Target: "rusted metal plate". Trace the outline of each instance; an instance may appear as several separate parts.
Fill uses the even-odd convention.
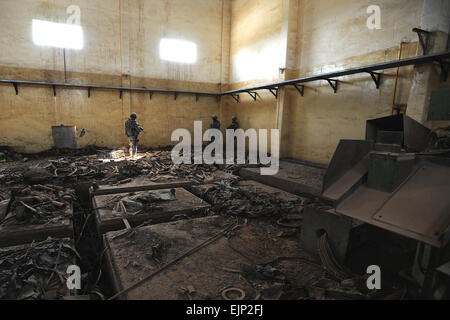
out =
[[[442,235],[447,229],[450,223],[450,168],[446,167],[423,166],[417,171],[397,193],[374,215],[374,219],[379,221],[438,241]]]
[[[390,194],[380,191],[361,186],[339,206],[338,206],[336,211],[341,214],[357,219],[364,222],[371,223],[373,215],[378,211],[389,198]]]
[[[336,211],[341,214],[389,231],[438,247],[442,246],[440,239],[442,235],[448,229],[450,221],[450,200],[448,196],[450,192],[449,185],[450,167],[429,166],[422,167],[427,169],[417,171],[397,193],[391,194],[361,186],[349,197],[337,207]]]
[[[186,190],[181,188],[175,188],[175,199],[172,201],[167,201],[159,202],[153,210],[149,211],[145,211],[135,215],[126,215],[125,217],[133,227],[145,222],[156,223],[167,222],[177,216],[192,216],[197,214],[201,215],[211,206]],[[96,209],[97,224],[100,233],[104,233],[123,229],[126,227],[121,216],[115,215],[110,205],[116,203],[115,199],[132,195],[129,193],[119,193],[115,194],[96,196],[93,199],[93,204]],[[131,194],[135,195],[141,195],[147,192],[161,192],[170,193],[172,189],[164,189],[162,190],[135,192]]]
[[[52,126],[52,134],[54,142],[55,147],[60,148],[64,148],[75,149],[77,146],[76,131],[76,127],[72,126],[57,126],[59,127],[54,126],[53,128]]]

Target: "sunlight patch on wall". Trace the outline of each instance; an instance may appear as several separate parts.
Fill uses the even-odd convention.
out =
[[[283,63],[283,57],[281,44],[278,38],[264,41],[247,48],[240,50],[232,59],[233,71],[232,78],[233,82],[240,82],[252,80],[270,80],[277,79],[279,75],[279,69]]]
[[[81,50],[84,44],[84,39],[82,27],[77,25],[74,25],[58,23],[33,19],[32,24],[33,41],[35,45]]]
[[[197,45],[194,43],[189,41],[173,39],[162,39],[160,43],[160,58],[163,60],[172,62],[183,63],[191,64],[197,62]]]

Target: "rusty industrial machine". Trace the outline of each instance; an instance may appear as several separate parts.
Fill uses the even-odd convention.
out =
[[[450,294],[450,227],[450,153],[448,149],[443,148],[442,139],[438,135],[406,115],[399,115],[367,121],[365,141],[343,140],[339,144],[324,178],[321,198],[330,204],[331,209],[310,207],[305,210],[302,237],[306,249],[313,253],[318,253],[318,242],[322,233],[326,232],[331,248],[340,264],[349,265],[354,258],[359,246],[366,248],[359,251],[359,255],[367,255],[362,261],[372,264],[382,263],[384,259],[399,260],[399,267],[391,269],[416,288],[420,298],[448,299]],[[369,256],[367,246],[367,242],[381,242],[384,250],[376,257]],[[389,252],[394,246],[398,249],[389,259]],[[397,243],[403,243],[399,249]],[[362,268],[359,272],[365,272]]]

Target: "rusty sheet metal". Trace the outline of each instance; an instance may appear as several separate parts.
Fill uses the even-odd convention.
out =
[[[408,181],[382,208],[374,217],[375,220],[398,227],[405,230],[439,241],[442,235],[447,229],[450,223],[450,168],[446,167],[422,166]]]
[[[350,170],[356,166],[360,161],[366,157],[373,148],[373,142],[369,141],[349,140],[341,140],[334,154],[323,180],[322,191],[324,192],[331,188],[337,182]]]
[[[370,165],[370,160],[368,156],[363,159],[356,165],[342,176],[340,179],[324,192],[322,196],[326,199],[333,201],[334,205],[338,205],[352,192],[360,185],[362,184],[363,180],[367,173]]]
[[[379,131],[394,131],[403,132],[404,138],[403,145],[411,152],[418,152],[422,151],[427,147],[429,140],[431,131],[426,127],[406,115],[398,115],[396,116],[391,116],[367,121],[366,130],[366,140],[375,142]]]
[[[337,208],[336,212],[383,229],[426,243],[436,247],[441,247],[441,236],[447,231],[450,221],[450,180],[450,168],[429,165],[422,165],[398,191],[392,195],[388,193],[367,188],[366,186],[361,186]]]
[[[338,213],[354,218],[367,223],[372,223],[372,218],[383,205],[389,198],[390,194],[385,192],[367,188],[366,186],[361,186],[336,209]]]

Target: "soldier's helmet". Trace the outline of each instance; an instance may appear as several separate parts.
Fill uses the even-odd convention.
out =
[[[213,115],[212,118],[213,120],[217,120],[218,118],[218,116],[217,115]]]
[[[237,119],[236,115],[235,117],[234,115],[232,118],[233,121],[236,121]]]
[[[136,113],[132,113],[130,116],[131,119],[137,119],[137,114]]]

